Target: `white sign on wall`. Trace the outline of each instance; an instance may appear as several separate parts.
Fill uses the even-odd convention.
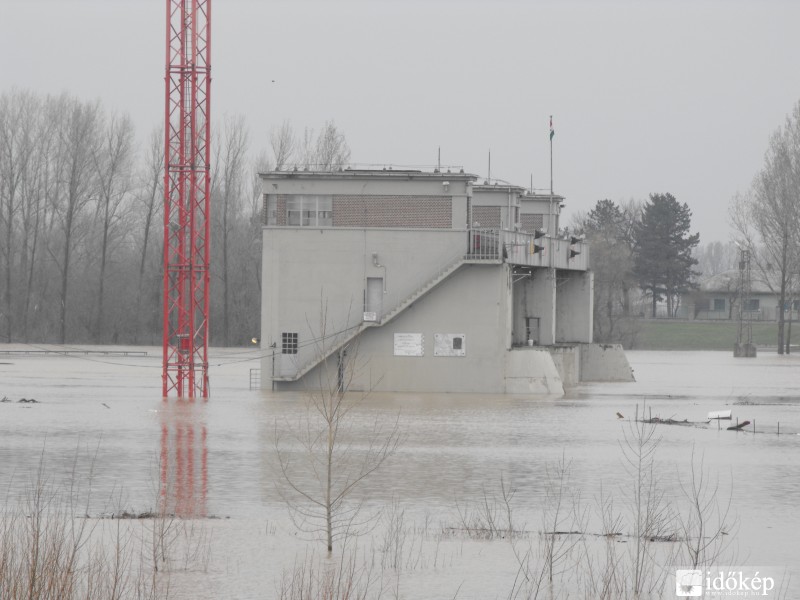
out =
[[[466,355],[465,334],[450,334],[436,333],[434,336],[434,356],[451,356],[462,357]]]
[[[424,335],[421,333],[394,333],[394,356],[415,356],[419,357],[424,355]]]

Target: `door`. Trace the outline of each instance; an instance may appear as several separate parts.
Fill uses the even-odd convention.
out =
[[[380,320],[382,314],[383,294],[383,277],[367,277],[367,292],[365,312],[368,313],[374,313],[376,322]]]

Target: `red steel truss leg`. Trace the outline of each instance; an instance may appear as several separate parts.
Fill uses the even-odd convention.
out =
[[[163,394],[165,398],[174,393],[179,397],[209,397],[208,367],[210,199],[210,58],[211,0],[167,0],[165,129],[163,335]]]

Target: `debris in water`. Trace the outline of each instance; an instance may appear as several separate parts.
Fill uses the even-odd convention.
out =
[[[746,420],[741,423],[734,425],[728,427],[727,430],[740,430],[744,428],[746,426],[750,424],[750,420]]]
[[[721,420],[730,420],[732,417],[732,412],[729,408],[728,410],[712,411],[708,413],[708,420],[718,419]]]

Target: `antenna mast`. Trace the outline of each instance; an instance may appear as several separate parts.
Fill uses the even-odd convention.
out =
[[[208,397],[209,390],[208,365],[210,198],[210,48],[211,0],[166,0],[165,152],[164,193],[163,334],[163,394],[165,398],[174,392],[179,397]]]

